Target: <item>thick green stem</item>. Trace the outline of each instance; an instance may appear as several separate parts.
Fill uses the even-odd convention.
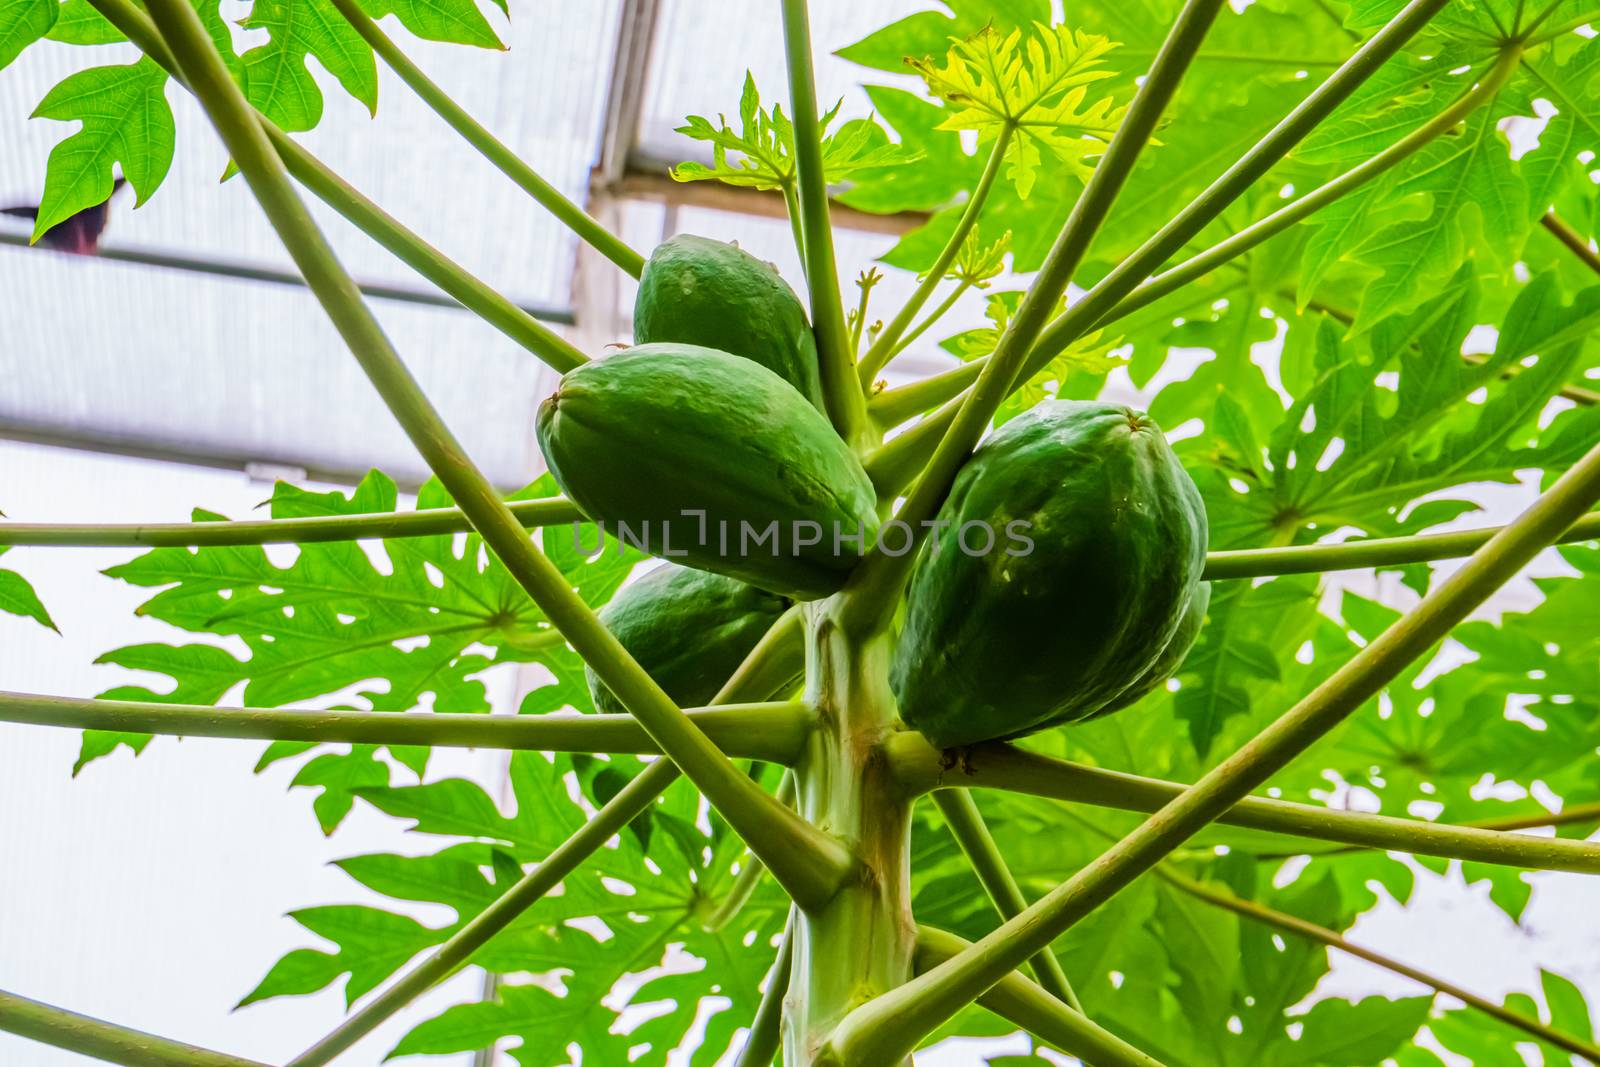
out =
[[[857,866],[847,850],[765,794],[699,730],[611,635],[557,567],[535,547],[503,501],[461,447],[390,344],[290,185],[282,164],[187,0],[150,0],[154,19],[268,218],[351,351],[409,437],[496,556],[584,660],[769,867],[798,903],[821,905]]]
[[[1217,822],[1314,840],[1531,869],[1600,874],[1600,843],[1502,832],[1516,826],[1456,826],[1259,797],[1243,797],[1219,816]],[[884,751],[898,779],[915,795],[935,789],[970,788],[995,789],[1133,812],[1153,813],[1185,791],[1184,784],[1073,763],[999,743],[974,746],[959,769],[947,768],[943,756],[916,733],[907,731],[889,738]],[[1517,826],[1548,826],[1550,818],[1519,822]],[[1285,855],[1306,854],[1301,848]]]
[[[824,907],[802,910],[795,931],[795,969],[785,1017],[785,1067],[809,1067],[833,1027],[853,1008],[910,980],[916,933],[910,907],[910,800],[881,755],[881,743],[897,726],[896,706],[888,682],[888,661],[892,646],[888,633],[861,636],[847,632],[838,621],[846,594],[810,605],[806,700],[815,701],[820,721],[794,771],[800,810],[811,823],[850,844],[862,860],[859,874]],[[879,1061],[880,1067],[900,1066],[905,1054]]]
[[[582,352],[400,223],[362,195],[268,119],[256,116],[291,174],[328,205],[436,286],[561,373],[587,361]],[[141,50],[168,71],[182,85],[189,84],[149,16],[128,0],[90,0],[91,5]]]
[[[1057,998],[1016,972],[1004,977],[977,1000],[980,1005],[1020,1027],[1044,1043],[1096,1067],[1162,1067],[1158,1061],[1060,1002]],[[919,926],[916,970],[921,973],[933,968],[970,947],[970,943],[955,935],[927,926]]]
[[[676,767],[664,759],[652,764],[597,812],[588,822],[503,895],[393,986],[352,1015],[320,1042],[292,1061],[291,1067],[319,1067],[342,1053],[424,991],[456,970],[471,954],[506,927],[642,812],[679,777]],[[796,625],[797,613],[791,612],[774,624],[712,701],[714,705],[727,705],[772,693],[773,679],[793,678],[804,658],[802,630]]]
[[[1600,1045],[1553,1028],[1471,992],[1456,984],[1413,967],[1386,955],[1349,942],[1338,932],[1190,879],[1162,865],[1155,870],[1159,877],[1193,897],[1251,920],[1325,945],[1430,987],[1533,1037],[1585,1058],[1595,1064],[1600,1064]]]
[[[181,736],[571,752],[655,754],[661,751],[633,717],[626,715],[503,715],[299,710],[221,707],[82,699],[0,691],[0,722]],[[685,712],[727,756],[791,764],[806,743],[815,717],[802,703],[758,703],[689,710]]]
[[[864,400],[854,372],[854,362],[838,282],[815,91],[807,0],[781,0],[787,69],[791,101],[798,199],[803,237],[803,252],[824,395],[829,416],[842,438],[860,450],[874,443],[866,418]]]
[[[574,233],[632,277],[639,278],[645,259],[535,172],[526,162],[473,118],[421,70],[354,0],[331,0],[342,16],[418,97],[468,143]]]
[[[926,536],[960,466],[981,437],[1060,300],[1198,50],[1222,4],[1222,0],[1186,0],[1102,158],[1098,162],[1039,271],[947,431],[943,433],[929,463],[896,517],[912,531],[901,553],[889,554],[880,545],[867,553],[848,585],[857,592],[851,606],[861,614],[850,623],[865,632],[880,628],[895,609],[901,588],[918,554],[914,549]]]
[[[1010,126],[1004,126],[996,138],[977,185],[966,205],[948,241],[911,296],[875,340],[858,367],[858,376],[863,389],[870,390],[876,374],[886,365],[915,316],[932,296],[959,254],[966,238],[976,224],[1002,166],[1003,158],[1014,132]]]
[[[1112,309],[1267,172],[1416,34],[1450,0],[1413,0],[1224,173],[1045,329],[1010,387],[1019,388],[1063,350],[1101,321]],[[870,456],[866,467],[881,496],[896,496],[933,454],[963,408],[961,399],[949,402]],[[972,363],[977,374],[994,357]]]
[[[126,1028],[9,993],[0,990],[0,1030],[88,1057],[131,1067],[266,1067],[259,1062],[212,1051]]]
[[[821,1062],[844,1067],[892,1062],[1012,969],[1041,949],[1267,780],[1383,688],[1600,500],[1600,446],[1596,446],[1533,504],[1467,562],[1281,718],[1150,817],[1108,851],[1029,908],[950,962],[853,1012],[836,1031]]]
[[[399,513],[381,513],[305,518],[186,523],[110,524],[37,524],[0,522],[0,545],[17,546],[30,545],[68,547],[199,547],[327,542],[429,536],[467,531],[473,528],[461,509],[441,508]],[[512,502],[507,508],[523,527],[547,527],[587,521],[574,504],[562,498]]]
[[[1146,281],[1121,300],[1094,326],[1104,326],[1180,289],[1383,174],[1437,138],[1450,132],[1476,109],[1495,98],[1521,63],[1521,49],[1514,46],[1505,49],[1489,72],[1478,83],[1440,113],[1387,148],[1302,197],[1242,229],[1225,240],[1173,268]]]
[[[1002,919],[1012,918],[1026,907],[1027,903],[971,794],[964,790],[938,790],[933,793],[933,798],[953,836]],[[1083,1007],[1053,952],[1048,949],[1030,959],[1030,965],[1041,988],[1076,1011],[1083,1012]]]
[[[748,1038],[733,1067],[771,1067],[777,1055],[782,1038],[783,1006],[791,980],[795,918],[792,911],[785,928],[768,982],[752,1021]]]

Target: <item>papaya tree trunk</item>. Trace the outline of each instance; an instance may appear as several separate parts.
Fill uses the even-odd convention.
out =
[[[891,772],[880,743],[896,722],[895,703],[888,684],[889,635],[853,635],[840,622],[840,610],[849,594],[841,594],[808,608],[807,695],[819,711],[819,725],[795,770],[799,810],[811,823],[853,845],[862,862],[860,879],[845,885],[826,906],[802,914],[795,932],[792,975],[785,1009],[785,1067],[808,1067],[837,1022],[854,1007],[911,979],[916,940],[909,881],[910,800]]]

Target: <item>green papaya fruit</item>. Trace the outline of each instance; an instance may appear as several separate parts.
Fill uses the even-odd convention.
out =
[[[663,242],[653,251],[641,275],[635,303],[633,332],[635,344],[670,342],[703,346],[745,357],[777,373],[820,410],[824,410],[816,342],[804,306],[773,266],[732,244],[683,233]]]
[[[1204,561],[1208,526],[1200,494],[1151,419],[1124,406],[1049,400],[1005,424],[980,445],[959,473],[938,518],[944,523],[922,548],[907,590],[904,626],[891,662],[891,681],[904,721],[941,748],[1012,737],[1092,716],[1147,679],[1177,632],[1196,591]]]
[[[664,558],[731,577],[783,596],[811,600],[836,592],[877,535],[876,493],[859,461],[822,414],[776,374],[749,360],[698,346],[662,343],[637,346],[571,370],[539,409],[536,435],[554,478],[585,514],[618,538]]]
[[[1131,705],[1164,683],[1175,674],[1198,639],[1209,606],[1211,587],[1210,582],[1203,582],[1198,585],[1185,608],[1176,631],[1156,660],[1143,676],[1114,700],[1093,713],[1087,718],[1098,718]]]
[[[784,599],[722,575],[666,564],[621,589],[600,612],[601,621],[651,677],[682,707],[706,706],[790,603]],[[621,713],[627,710],[590,668],[586,668],[587,683],[597,712]]]

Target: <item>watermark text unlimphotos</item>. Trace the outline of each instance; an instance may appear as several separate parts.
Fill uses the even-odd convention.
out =
[[[581,555],[591,559],[603,553],[608,533],[614,540],[619,554],[629,547],[668,558],[682,558],[691,554],[689,549],[714,550],[720,556],[742,558],[765,554],[771,557],[804,555],[807,549],[823,549],[839,556],[848,550],[860,556],[871,547],[864,524],[857,524],[853,530],[835,522],[830,530],[821,522],[800,519],[786,524],[774,519],[763,526],[744,520],[711,522],[703,510],[688,509],[679,513],[682,518],[594,524],[573,522],[573,547]],[[998,551],[1015,558],[1032,554],[1031,521],[1011,519],[998,533],[993,524],[975,519],[955,526],[955,544],[962,553],[978,558]],[[917,544],[913,525],[891,517],[882,524],[876,534],[876,546],[885,556],[902,557]],[[933,519],[919,524],[929,532],[929,552],[937,556],[944,543],[941,532],[953,525],[948,519]],[[596,526],[592,544],[586,543],[585,526]]]

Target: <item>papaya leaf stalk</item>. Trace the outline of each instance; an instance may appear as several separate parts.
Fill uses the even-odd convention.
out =
[[[631,715],[488,715],[469,713],[404,713],[243,708],[81,699],[0,691],[0,721],[69,728],[122,731],[194,737],[209,737],[570,752],[654,754],[660,750]],[[802,703],[746,703],[684,711],[727,756],[787,764],[796,758],[812,727],[814,716]]]
[[[840,435],[860,451],[874,443],[865,414],[865,403],[856,379],[847,323],[839,288],[821,146],[807,0],[780,0],[794,135],[796,190],[804,263],[827,411]]]
[[[905,551],[893,556],[877,546],[864,559],[850,582],[856,617],[849,623],[867,633],[883,626],[892,613],[921,543],[957,472],[1005,398],[1104,221],[1222,6],[1221,0],[1188,0],[1174,21],[1117,130],[1091,174],[1038,273],[949,427],[940,434],[936,449],[897,517],[912,531]]]
[[[321,200],[433,284],[557,371],[562,373],[588,360],[576,347],[448,257],[366,198],[265,116],[256,116],[291,175]],[[149,16],[127,0],[89,0],[94,9],[186,88],[187,81]]]
[[[1412,0],[1228,169],[1042,331],[1008,386],[1011,392],[1021,387],[1074,341],[1088,332],[1129,294],[1274,166],[1426,25],[1449,0]],[[927,465],[962,412],[965,400],[958,396],[866,458],[867,470],[881,494],[892,498]],[[982,380],[988,363],[1000,356],[999,349],[977,369],[957,368]],[[965,396],[976,394],[979,385],[975,381]]]
[[[791,979],[793,960],[794,917],[792,913],[784,929],[778,953],[768,978],[768,985],[762,995],[745,1044],[734,1063],[734,1067],[771,1067],[778,1053],[782,1035],[783,1007]]]
[[[1017,1025],[1046,1044],[1099,1067],[1161,1067],[1160,1062],[1085,1017],[1018,973],[1011,973],[1004,977],[977,999],[977,1003],[999,1016]],[[971,944],[956,935],[924,925],[918,928],[917,971],[923,974],[969,948]]]
[[[461,137],[571,231],[636,280],[643,271],[644,257],[556,189],[501,140],[494,136],[421,70],[354,0],[333,0],[334,7],[414,93]]]
[[[1503,832],[1518,827],[1449,825],[1252,796],[1242,798],[1218,817],[1217,822],[1314,840],[1532,869],[1600,874],[1600,843]],[[960,769],[945,768],[942,756],[918,734],[905,731],[887,740],[885,754],[905,788],[917,793],[938,789],[980,788],[1007,791],[1127,811],[1153,813],[1184,792],[1185,784],[1093,767],[1037,754],[1001,742],[973,746]],[[1546,826],[1550,821],[1542,819],[1525,825]]]
[[[1180,289],[1387,172],[1436,139],[1449,133],[1481,106],[1494,100],[1521,63],[1522,50],[1514,44],[1503,49],[1490,69],[1475,84],[1441,112],[1382,151],[1308,193],[1178,265],[1145,281],[1113,306],[1095,325],[1106,325]]]
[[[401,978],[290,1063],[289,1067],[319,1067],[337,1057],[423,992],[459,968],[475,952],[527,910],[659,798],[680,777],[677,767],[663,758],[647,767],[572,835],[476,917]],[[715,697],[712,704],[727,706],[756,694],[770,695],[772,677],[790,677],[803,654],[796,614],[790,613],[773,625]]]
[[[1078,873],[966,951],[910,983],[857,1008],[837,1030],[819,1062],[840,1067],[892,1062],[970,1001],[1155,864],[1269,778],[1375,694],[1409,664],[1422,655],[1600,499],[1600,447],[1596,446],[1466,563],[1294,707]]]
[[[259,1062],[193,1046],[113,1024],[0,990],[0,1030],[85,1056],[117,1064],[162,1065],[166,1067],[267,1067]]]
[[[1538,1020],[1495,1003],[1460,986],[1384,954],[1350,942],[1336,931],[1191,879],[1163,864],[1154,870],[1158,877],[1196,899],[1258,923],[1317,942],[1425,985],[1532,1037],[1584,1058],[1593,1064],[1600,1064],[1600,1045],[1544,1024]]]
[[[959,254],[965,240],[976,224],[997,178],[1013,133],[1011,126],[1004,126],[997,136],[976,186],[966,204],[949,239],[911,296],[879,334],[858,364],[858,375],[863,389],[870,392],[876,375],[899,349],[899,344],[916,315],[933,295]]]
[[[157,0],[149,6],[156,24],[273,226],[346,343],[416,447],[501,562],[611,690],[768,865],[778,880],[803,907],[824,904],[855,868],[855,860],[841,844],[804,821],[758,788],[686,717],[605,628],[560,571],[530,540],[488,481],[468,457],[389,342],[291,186],[282,163],[194,11],[182,0]]]
[[[1002,919],[1010,919],[1023,910],[1027,903],[980,811],[967,790],[947,790],[934,791],[933,799],[957,843]],[[1047,949],[1031,959],[1029,964],[1040,987],[1076,1011],[1082,1013],[1083,1007],[1053,952]]]

